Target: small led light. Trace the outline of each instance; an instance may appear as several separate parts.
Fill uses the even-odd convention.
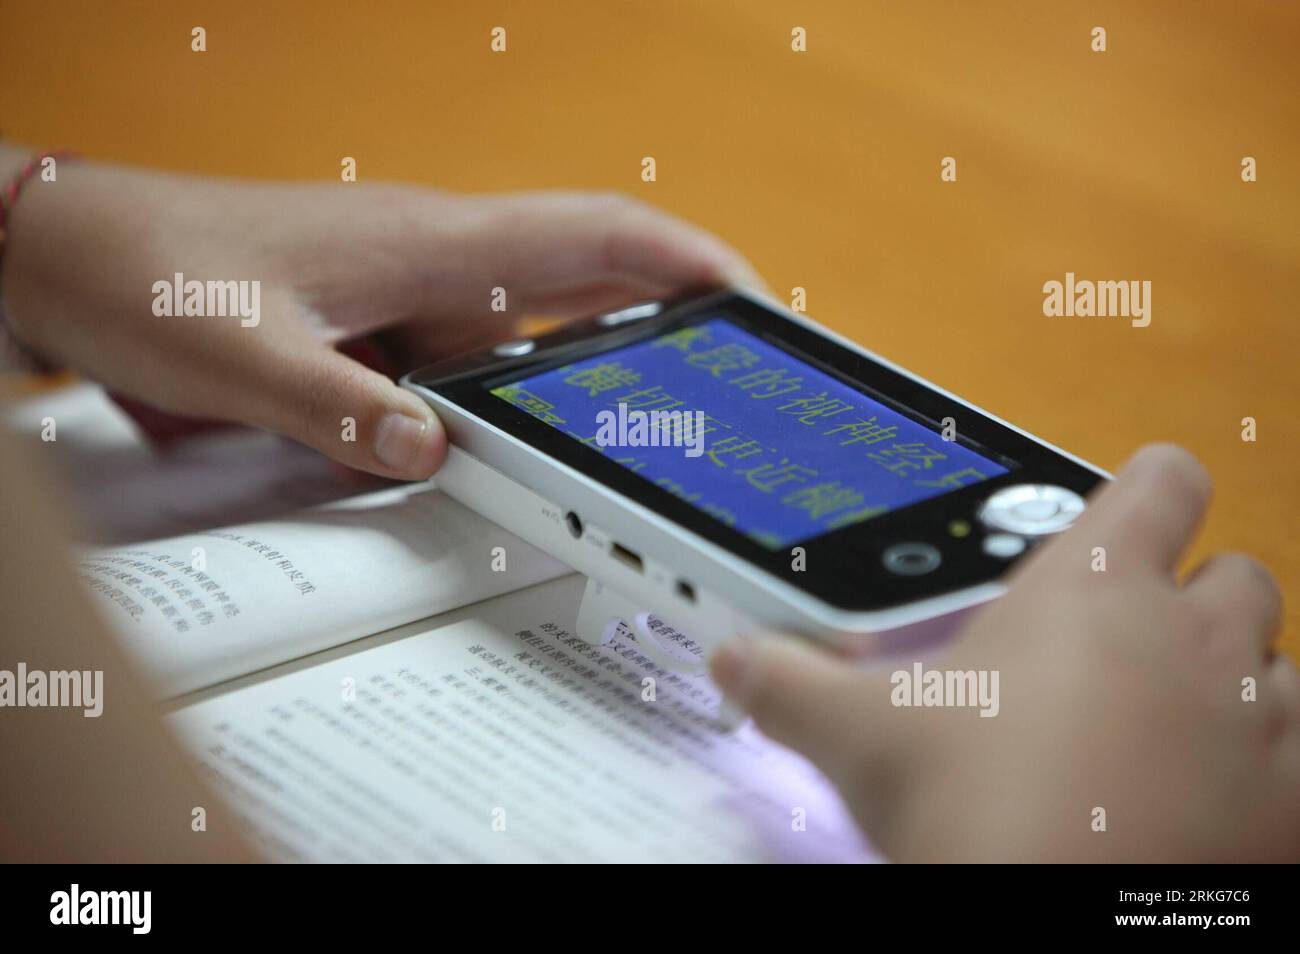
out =
[[[963,538],[969,535],[971,531],[971,525],[965,520],[958,519],[950,522],[948,526],[949,533],[954,537]]]

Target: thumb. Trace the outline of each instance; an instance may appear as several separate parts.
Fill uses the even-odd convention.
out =
[[[845,761],[858,755],[873,725],[872,714],[889,695],[868,675],[797,638],[735,638],[717,649],[710,662],[711,676],[730,702],[749,713],[765,735],[806,755],[833,776]]]
[[[448,445],[443,427],[426,403],[385,377],[319,341],[297,340],[290,346],[254,356],[255,366],[244,370],[253,377],[244,392],[255,397],[245,419],[293,438],[350,467],[393,479],[420,480],[430,477],[444,461]]]

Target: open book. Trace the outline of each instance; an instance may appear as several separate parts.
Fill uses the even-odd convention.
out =
[[[717,695],[706,679],[662,671],[640,654],[630,633],[594,648],[573,634],[584,581],[550,558],[427,486],[386,490],[257,523],[84,553],[79,569],[127,644],[174,700],[170,717],[209,780],[248,825],[254,842],[278,859],[330,860],[713,861],[862,859],[868,854],[832,790],[804,760],[766,741],[750,727],[730,733],[717,723]]]
[[[99,596],[129,650],[153,676],[165,696],[175,696],[567,573],[566,567],[437,491],[430,483],[389,488],[257,522],[84,552],[76,567],[86,585]]]
[[[306,502],[337,492],[293,448],[288,472],[271,465],[281,450],[232,436],[150,465],[140,449],[114,448],[132,467],[119,485],[137,494],[135,509],[154,524],[160,514],[146,502],[167,500],[166,520],[191,531],[150,541],[82,548],[76,567],[119,637],[168,699],[169,719],[210,783],[246,823],[252,842],[277,860],[377,860],[656,861],[860,860],[872,857],[831,787],[801,758],[769,742],[749,726],[732,733],[718,725],[716,692],[705,677],[664,672],[638,652],[634,637],[621,631],[607,646],[590,647],[573,632],[585,581],[558,562],[440,493],[432,484],[395,487],[210,530],[217,493],[231,497],[237,513],[259,513],[270,486],[286,501],[306,490]],[[161,465],[177,486],[138,491],[143,474],[158,474]],[[54,447],[79,469],[95,448],[65,446]],[[129,535],[122,513],[100,521],[119,540]],[[248,492],[227,485],[235,460],[242,461]],[[100,471],[90,491],[99,503],[112,476]],[[75,429],[103,437],[104,426]]]

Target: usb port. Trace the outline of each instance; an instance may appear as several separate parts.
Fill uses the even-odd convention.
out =
[[[616,559],[632,568],[638,572],[643,572],[643,561],[640,555],[616,542],[611,542],[611,555]]]

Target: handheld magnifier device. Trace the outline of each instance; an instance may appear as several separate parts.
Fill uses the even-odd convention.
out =
[[[836,646],[904,644],[945,632],[962,612],[1000,594],[1007,570],[1040,540],[1068,528],[1085,509],[1085,497],[1107,474],[793,312],[746,289],[721,289],[663,302],[647,302],[566,324],[553,332],[487,347],[411,373],[401,383],[429,402],[443,423],[452,446],[435,482],[449,495],[589,576],[578,624],[579,636],[603,643],[624,623],[648,657],[663,667],[689,669],[732,633],[780,629]]]

